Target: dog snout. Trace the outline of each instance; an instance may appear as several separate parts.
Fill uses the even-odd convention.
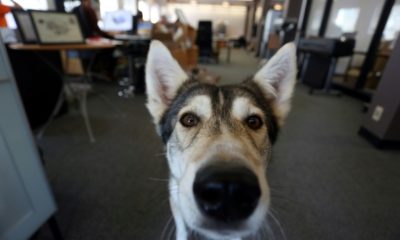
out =
[[[261,196],[261,192],[257,176],[252,171],[245,167],[241,166],[211,165],[202,169],[197,172],[193,186],[193,190],[196,202],[201,212],[205,215],[215,220],[227,223],[237,222],[245,219],[251,215],[256,207]]]

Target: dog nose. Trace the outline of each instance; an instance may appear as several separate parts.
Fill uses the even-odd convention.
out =
[[[211,165],[202,169],[197,172],[193,186],[194,195],[198,206],[202,213],[211,218],[228,223],[243,220],[250,216],[256,207],[258,203],[261,193],[257,177],[252,171],[242,166],[231,166]]]

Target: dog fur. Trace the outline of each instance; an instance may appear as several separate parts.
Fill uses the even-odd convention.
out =
[[[278,51],[273,58],[252,77],[240,84],[220,87],[191,80],[173,58],[166,47],[160,41],[153,41],[150,47],[146,67],[146,77],[147,107],[151,114],[158,133],[161,137],[166,147],[166,155],[170,171],[169,189],[170,193],[170,204],[176,226],[176,240],[186,240],[192,231],[201,236],[208,239],[238,239],[250,237],[258,232],[266,217],[270,202],[270,193],[266,176],[266,170],[271,153],[271,148],[276,139],[278,131],[290,110],[290,102],[295,83],[296,69],[296,57],[294,44],[288,44]],[[229,224],[222,223],[208,219],[198,209],[193,192],[194,179],[198,170],[216,161],[226,164],[239,164],[245,166],[253,172],[257,177],[261,191],[261,195],[257,207],[247,219],[239,223]],[[182,124],[182,118],[187,114],[192,114],[197,118],[194,126],[188,127]],[[261,119],[262,127],[253,130],[247,121],[251,115]]]

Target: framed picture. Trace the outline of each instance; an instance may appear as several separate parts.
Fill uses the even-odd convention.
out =
[[[38,40],[36,33],[34,29],[30,15],[30,13],[26,11],[17,9],[13,9],[12,12],[14,18],[17,26],[17,29],[20,35],[21,39],[23,43],[36,43]]]
[[[38,38],[38,42],[42,44],[62,44],[83,43],[85,42],[78,19],[76,15],[72,13],[57,12],[51,11],[43,11],[29,10],[30,14],[35,31]]]

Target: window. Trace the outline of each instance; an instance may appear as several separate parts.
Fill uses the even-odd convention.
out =
[[[42,10],[46,10],[49,8],[48,4],[48,0],[17,0],[18,4],[19,4],[25,9],[31,9]],[[2,0],[2,3],[6,5],[13,6],[13,3],[9,0]]]
[[[105,16],[103,15],[107,12],[111,12],[119,10],[119,8],[118,1],[102,0],[99,1],[100,5],[100,12],[101,16]]]
[[[392,11],[386,25],[384,32],[384,39],[389,41],[391,40],[395,40],[396,36],[400,30],[400,5],[395,5],[392,9]]]
[[[335,25],[339,28],[341,29],[342,33],[346,33],[353,32],[356,30],[356,24],[359,16],[360,10],[359,8],[343,8],[339,10],[335,20]]]

